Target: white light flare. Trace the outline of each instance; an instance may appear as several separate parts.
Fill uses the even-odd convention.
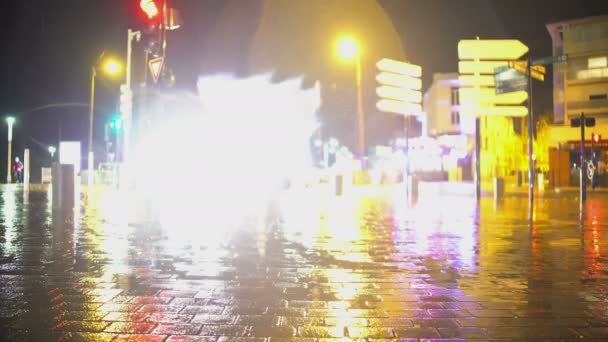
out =
[[[199,78],[198,89],[202,104],[199,112],[178,115],[151,128],[140,140],[137,156],[138,186],[155,205],[162,225],[201,234],[208,238],[210,234],[221,233],[217,226],[227,226],[264,214],[271,198],[286,180],[301,181],[310,174],[313,167],[310,145],[311,137],[318,125],[315,113],[320,104],[320,92],[318,84],[313,88],[303,91],[301,78],[276,84],[271,83],[269,74],[245,79],[236,79],[231,76],[221,75]]]

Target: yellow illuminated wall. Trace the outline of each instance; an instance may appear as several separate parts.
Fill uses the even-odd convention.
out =
[[[528,118],[523,118],[524,123],[521,135],[516,134],[513,128],[513,121],[511,117],[495,116],[481,117],[481,169],[482,183],[491,184],[494,177],[503,177],[510,181],[516,181],[517,171],[522,171],[524,175],[528,169],[528,135],[526,122]],[[548,171],[548,154],[549,150],[547,132],[548,123],[544,120],[539,120],[537,127],[537,136],[534,142],[534,153],[536,156],[536,167],[544,171]]]

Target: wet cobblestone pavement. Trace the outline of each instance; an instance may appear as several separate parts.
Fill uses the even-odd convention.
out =
[[[129,227],[104,220],[102,194],[85,199],[81,216],[54,212],[45,192],[24,192],[14,187],[3,187],[0,196],[0,341],[307,341],[358,340],[445,341],[470,340],[608,340],[608,214],[608,195],[590,193],[581,218],[575,194],[539,198],[533,211],[529,212],[526,197],[509,197],[497,203],[486,197],[478,204],[470,196],[422,193],[416,204],[409,209],[400,195],[380,190],[363,195],[321,200],[315,195],[305,195],[306,199],[283,198],[284,218],[264,227],[251,223],[224,230],[200,217],[194,227]]]

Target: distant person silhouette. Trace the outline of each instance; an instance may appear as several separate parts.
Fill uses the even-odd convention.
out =
[[[23,179],[22,174],[23,176],[23,168],[24,168],[23,164],[20,160],[19,157],[16,157],[12,168],[14,181],[17,183],[22,183]]]

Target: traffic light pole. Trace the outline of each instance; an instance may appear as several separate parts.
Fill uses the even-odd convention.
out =
[[[122,169],[120,175],[121,179],[120,182],[121,186],[129,184],[129,169],[127,165],[129,162],[131,134],[132,128],[132,99],[131,80],[132,58],[132,43],[134,38],[138,42],[141,37],[140,31],[133,31],[128,28],[126,73],[125,82],[125,93],[126,93],[124,101],[128,103],[121,103],[121,110],[124,122],[122,145],[117,151],[122,151]]]
[[[94,182],[94,163],[93,140],[94,112],[95,92],[95,87],[96,71],[95,66],[92,67],[91,84],[90,104],[89,123],[88,151],[87,170],[87,177],[88,189],[90,190]]]
[[[530,54],[528,54],[527,67],[527,76],[528,80],[527,84],[528,88],[528,102],[527,100],[528,108],[528,148],[529,170],[528,174],[529,178],[529,199],[530,207],[532,207],[534,202],[534,194],[535,172],[534,168],[533,147],[534,125],[533,105],[533,101],[531,69],[532,60]]]

